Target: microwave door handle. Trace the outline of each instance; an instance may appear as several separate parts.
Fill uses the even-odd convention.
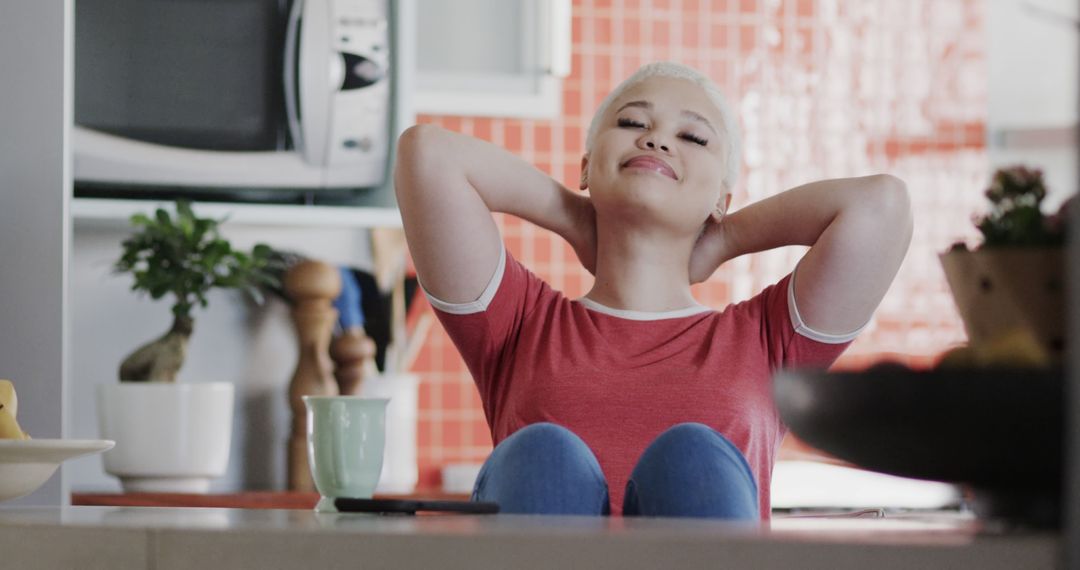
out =
[[[303,141],[302,155],[307,164],[322,168],[327,163],[332,104],[335,91],[340,88],[343,68],[340,55],[332,49],[331,40],[332,19],[331,0],[304,0],[300,25],[298,58],[299,66],[299,124]]]
[[[294,0],[290,10],[287,25],[284,54],[283,82],[284,86],[286,114],[289,132],[295,149],[299,152],[303,152],[304,143],[297,112],[298,101],[296,69],[296,64],[299,46],[297,39],[304,0]]]

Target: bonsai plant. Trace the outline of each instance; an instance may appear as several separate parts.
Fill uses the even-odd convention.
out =
[[[271,271],[271,249],[261,243],[249,253],[236,250],[219,233],[218,228],[222,221],[195,216],[188,201],[177,201],[175,220],[163,209],[157,209],[153,218],[141,213],[131,216],[131,223],[139,230],[122,242],[123,254],[113,268],[118,273],[130,273],[135,277],[131,289],[148,295],[155,300],[169,295],[173,298],[171,327],[164,335],[140,347],[123,360],[119,370],[120,381],[153,382],[173,382],[182,365],[194,324],[192,312],[196,306],[207,307],[207,293],[214,288],[236,288],[244,291],[261,302],[260,286],[276,286],[278,280]]]
[[[115,272],[134,275],[133,290],[156,299],[171,296],[173,322],[166,334],[135,350],[120,366],[120,382],[98,385],[98,418],[102,436],[118,443],[104,458],[105,471],[118,477],[127,492],[208,492],[211,478],[225,474],[230,450],[235,385],[227,381],[207,381],[181,384],[173,382],[184,360],[187,344],[194,328],[193,310],[207,305],[207,293],[214,288],[236,288],[260,299],[259,285],[275,285],[269,247],[257,244],[251,252],[236,251],[217,231],[221,221],[196,217],[187,201],[177,202],[175,218],[162,208],[152,216],[137,214],[130,219],[137,231],[122,242],[123,254],[114,266]]]
[[[1013,364],[1046,365],[1059,361],[1064,352],[1064,282],[1063,247],[1066,238],[1068,209],[1073,199],[1068,199],[1057,213],[1050,215],[1043,213],[1042,205],[1047,193],[1041,170],[1018,166],[997,170],[984,194],[990,203],[989,211],[973,220],[982,237],[982,243],[971,249],[961,241],[940,257],[951,290],[971,344],[967,350],[951,352],[948,360],[954,364],[1008,362]]]

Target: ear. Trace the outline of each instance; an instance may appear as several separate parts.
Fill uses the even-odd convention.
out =
[[[710,214],[712,221],[719,223],[729,209],[732,196],[730,192],[726,192],[717,203],[715,208]],[[723,205],[720,205],[722,201]]]
[[[582,156],[581,165],[581,171],[579,189],[584,190],[588,189],[588,155],[586,154]]]

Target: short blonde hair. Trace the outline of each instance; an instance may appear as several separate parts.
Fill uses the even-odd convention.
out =
[[[593,116],[586,139],[586,153],[591,152],[598,131],[604,116],[614,101],[630,88],[647,79],[654,77],[674,78],[689,81],[701,87],[719,111],[723,124],[720,128],[726,136],[724,153],[726,173],[722,182],[728,192],[732,191],[737,180],[741,157],[741,136],[739,126],[727,101],[717,85],[705,75],[690,67],[677,63],[664,61],[646,64],[612,90],[601,103]]]

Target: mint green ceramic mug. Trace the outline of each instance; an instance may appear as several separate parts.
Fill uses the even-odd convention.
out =
[[[380,477],[384,454],[386,409],[389,399],[375,399],[352,396],[303,396],[306,407],[308,460],[314,482],[321,497],[315,508],[316,512],[337,512],[333,501],[338,497],[371,498]]]

